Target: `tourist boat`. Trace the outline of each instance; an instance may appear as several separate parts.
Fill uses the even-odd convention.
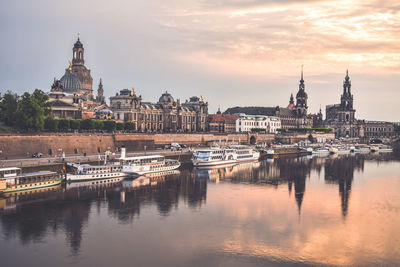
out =
[[[321,155],[326,155],[330,153],[331,152],[327,149],[323,148],[319,148],[314,150],[313,149],[312,154]]]
[[[141,175],[149,173],[160,172],[174,170],[180,167],[180,162],[177,160],[167,159],[163,156],[159,155],[151,155],[147,156],[125,157],[118,158],[122,166],[122,172],[128,174]]]
[[[66,181],[69,182],[87,181],[94,180],[100,180],[114,178],[125,177],[129,174],[122,172],[122,166],[118,164],[112,164],[98,165],[98,166],[86,164],[81,165],[77,164],[67,164],[75,169],[75,171],[71,173],[67,173],[66,177]]]
[[[383,146],[379,148],[379,152],[393,152],[393,149],[389,146]]]
[[[307,148],[306,149],[307,154],[311,155],[312,153],[313,155],[313,148],[309,147]]]
[[[377,146],[370,146],[370,152],[379,152],[379,147]]]
[[[339,148],[334,147],[330,147],[328,151],[329,151],[329,154],[337,154],[339,150],[337,149]]]
[[[260,153],[256,151],[250,147],[246,146],[234,146],[230,147],[216,148],[203,149],[195,150],[192,158],[192,162],[195,167],[206,167],[220,165],[227,165],[234,164],[247,161],[255,161],[259,159]]]
[[[267,157],[272,157],[276,154],[275,153],[273,149],[269,149],[265,152],[267,152]]]
[[[355,152],[356,148],[353,146],[350,147],[350,152],[353,153]]]
[[[34,189],[55,186],[61,184],[62,180],[60,176],[57,172],[45,171],[41,171],[29,173],[22,173],[21,168],[12,167],[10,168],[0,168],[0,194]]]

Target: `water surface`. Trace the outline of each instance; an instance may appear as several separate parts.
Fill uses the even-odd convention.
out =
[[[283,158],[208,170],[184,169],[177,172],[106,184],[66,186],[0,198],[0,255],[3,266],[207,266],[330,265],[357,265],[364,266],[400,264],[400,161],[392,158],[391,154],[315,158]]]

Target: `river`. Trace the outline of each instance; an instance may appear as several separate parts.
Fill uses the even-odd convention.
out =
[[[187,168],[178,171],[103,184],[73,184],[0,198],[0,252],[1,266],[269,266],[280,266],[336,265],[351,266],[400,265],[400,160],[389,154],[348,155],[332,157],[306,157],[282,158],[207,170]]]

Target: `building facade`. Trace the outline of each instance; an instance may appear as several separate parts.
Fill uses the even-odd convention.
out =
[[[381,121],[363,121],[362,124],[363,124],[364,132],[364,137],[368,139],[372,139],[379,138],[379,139],[386,138],[392,138],[396,136],[396,134],[393,123]]]
[[[210,114],[207,119],[208,129],[209,132],[214,133],[232,133],[236,132],[236,120],[239,118],[235,115],[227,115],[221,114],[221,110],[218,110],[217,114]]]
[[[344,137],[348,137],[352,138],[361,137],[364,135],[363,130],[364,130],[362,124],[356,119],[355,115],[355,111],[353,104],[353,95],[351,91],[351,81],[347,70],[346,75],[343,84],[343,92],[340,99],[340,104],[328,105],[326,107],[326,115],[325,126],[333,129],[335,134],[335,138]]]
[[[175,101],[171,94],[167,92],[163,93],[157,103],[142,102],[142,96],[137,96],[135,90],[123,89],[116,96],[110,97],[110,107],[114,115],[114,120],[127,121],[131,121],[135,123],[136,131],[143,132],[197,132],[206,131],[207,118],[208,114],[208,103],[197,97],[191,97],[189,101],[181,104],[179,100]]]
[[[72,61],[69,62],[69,66],[65,71],[64,75],[58,80],[55,78],[49,94],[49,101],[52,103],[53,117],[58,118],[81,119],[86,119],[94,116],[97,108],[100,105],[105,104],[104,91],[101,79],[100,81],[98,91],[98,96],[94,99],[92,86],[93,80],[90,71],[84,64],[84,49],[78,35],[78,39],[73,47],[73,54]]]
[[[232,114],[241,113],[249,115],[257,115],[278,117],[280,121],[282,129],[299,128],[309,128],[313,127],[313,118],[308,112],[308,96],[305,90],[305,83],[303,77],[303,69],[301,75],[298,91],[296,95],[296,104],[294,100],[293,94],[291,94],[288,107],[284,107],[238,107],[228,108],[223,114]]]
[[[238,117],[236,121],[236,132],[246,132],[259,131],[263,131],[271,133],[277,133],[277,130],[281,128],[281,123],[279,118],[274,116],[254,115],[249,115],[241,113],[240,114],[236,114]]]

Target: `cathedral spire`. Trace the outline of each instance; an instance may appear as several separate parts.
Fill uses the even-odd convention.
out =
[[[300,82],[303,83],[304,83],[303,74],[303,64],[301,67],[301,78]]]
[[[293,93],[291,93],[289,104],[294,104],[294,100]]]
[[[345,80],[348,81],[349,81],[348,68],[346,71],[346,75]]]

